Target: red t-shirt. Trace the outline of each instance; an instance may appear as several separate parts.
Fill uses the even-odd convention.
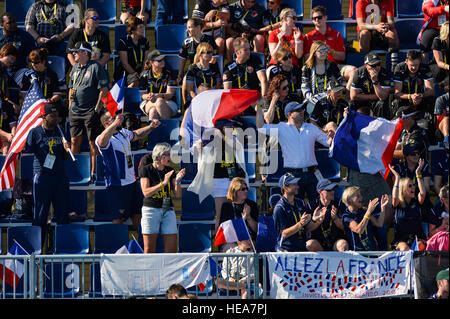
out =
[[[140,7],[141,5],[141,0],[128,0],[128,1],[130,8],[135,7]]]
[[[394,0],[383,0],[381,3],[381,9],[378,5],[370,3],[370,0],[359,0],[356,4],[356,19],[363,18],[365,23],[370,23],[374,24],[385,23],[387,22],[387,16],[394,16]],[[359,32],[359,26],[357,26],[357,32]],[[379,17],[377,20],[377,16]]]
[[[298,59],[295,55],[295,41],[294,36],[292,31],[292,34],[288,36],[286,35],[282,39],[283,43],[282,47],[286,48],[291,52],[292,58],[292,64],[300,67],[300,63]],[[278,34],[280,33],[280,29],[277,29],[271,32],[270,33],[268,39],[268,43],[273,43],[277,44],[278,42]],[[277,61],[271,57],[269,64],[277,64]],[[301,31],[301,35],[300,40],[304,41],[306,39]]]
[[[346,52],[345,47],[345,43],[343,38],[341,34],[336,30],[332,29],[327,25],[326,33],[324,34],[320,33],[319,31],[315,29],[311,31],[307,34],[305,38],[304,53],[305,55],[309,53],[312,43],[316,41],[322,41],[329,45],[330,48],[336,51],[341,52]],[[338,61],[332,56],[330,51],[328,55],[328,60],[337,64],[343,63],[343,61]]]
[[[448,5],[448,0],[428,0],[423,3],[422,8],[424,15],[424,20],[429,22],[427,28],[439,29],[444,22],[449,20],[449,13],[445,12],[445,6]]]

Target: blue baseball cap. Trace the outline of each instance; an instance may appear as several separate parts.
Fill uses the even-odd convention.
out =
[[[331,181],[327,179],[322,179],[317,183],[316,190],[318,191],[322,190],[326,190],[328,191],[333,189],[338,186],[337,183]]]
[[[301,179],[299,178],[295,178],[291,173],[287,173],[280,177],[279,182],[279,187],[281,188],[286,185],[298,183],[298,181]]]
[[[285,117],[288,117],[288,113],[295,111],[297,111],[303,109],[303,110],[307,108],[306,107],[305,102],[301,103],[300,103],[293,101],[291,102],[290,102],[285,106],[285,110],[284,111]]]

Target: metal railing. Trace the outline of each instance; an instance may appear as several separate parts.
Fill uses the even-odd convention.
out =
[[[102,255],[98,254],[88,255],[32,255],[22,256],[0,255],[0,265],[5,270],[5,264],[12,261],[22,262],[23,268],[23,275],[17,283],[14,279],[12,286],[6,283],[6,271],[0,273],[1,286],[0,299],[16,298],[21,299],[69,298],[73,299],[116,298],[129,298],[129,296],[119,295],[102,295],[100,273],[100,263]],[[213,277],[205,286],[203,291],[198,287],[190,287],[187,292],[199,298],[241,298],[241,294],[246,291],[249,299],[269,298],[268,292],[270,288],[267,257],[269,253],[244,253],[240,254],[220,253],[210,253],[209,257],[213,260],[211,270]],[[232,274],[228,271],[228,275],[236,278],[236,274],[242,273],[240,267],[247,267],[247,273],[254,275],[247,277],[244,281],[225,279],[221,277],[221,272],[230,270],[223,262],[225,257],[231,257],[244,258],[242,262],[237,264]],[[378,257],[386,252],[365,252],[360,255]],[[158,296],[133,296],[136,297],[156,297],[165,298],[159,294]],[[402,297],[413,297],[412,293]]]

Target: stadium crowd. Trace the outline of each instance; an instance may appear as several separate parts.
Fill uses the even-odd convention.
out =
[[[312,31],[304,33],[296,11],[281,0],[268,0],[266,6],[255,0],[198,0],[185,23],[187,33],[179,52],[179,65],[171,69],[160,51],[151,50],[146,25],[151,18],[145,8],[146,1],[124,1],[120,21],[126,25],[126,34],[111,49],[109,38],[98,26],[102,18],[95,8],[85,8],[79,28],[68,21],[64,0],[38,0],[29,9],[24,23],[26,31],[18,27],[14,15],[5,11],[1,16],[0,47],[0,133],[2,154],[6,157],[15,135],[23,98],[35,82],[48,102],[41,115],[44,124],[29,131],[24,152],[34,153],[33,206],[33,224],[46,228],[51,203],[58,213],[56,223],[70,222],[67,204],[70,193],[62,162],[70,159],[67,152],[80,153],[83,139],[87,139],[91,156],[91,181],[96,179],[96,155],[101,154],[105,168],[105,181],[115,223],[123,223],[131,216],[134,226],[141,225],[145,253],[155,252],[158,234],[163,234],[166,252],[177,252],[177,223],[172,198],[181,196],[181,182],[187,170],[175,171],[171,162],[171,145],[152,140],[157,146],[138,163],[134,163],[132,155],[137,141],[143,140],[166,119],[179,117],[181,122],[193,98],[204,91],[214,89],[244,89],[260,91],[264,102],[249,108],[236,118],[217,122],[218,135],[223,137],[225,128],[246,128],[244,118],[253,117],[258,129],[277,129],[278,140],[269,139],[267,145],[281,150],[284,160],[283,172],[278,184],[279,190],[269,198],[261,197],[265,204],[249,199],[249,187],[245,171],[237,162],[234,155],[224,152],[221,161],[215,164],[213,175],[216,226],[229,219],[244,218],[253,241],[258,241],[258,217],[263,214],[260,207],[271,206],[266,216],[273,216],[272,241],[266,251],[282,251],[409,250],[415,241],[421,249],[448,250],[449,175],[448,163],[449,65],[449,6],[447,0],[423,2],[424,23],[416,47],[410,48],[403,60],[400,48],[401,39],[396,31],[394,0],[360,0],[356,2],[357,42],[349,45],[340,33],[327,24],[327,7],[317,6],[311,9]],[[374,117],[403,120],[403,129],[395,149],[389,177],[385,180],[380,173],[372,175],[344,168],[340,180],[322,179],[314,151],[331,145],[336,130],[346,116],[347,108]],[[127,87],[138,87],[141,91],[140,109],[149,125],[134,127],[124,120],[125,114],[110,114],[103,105],[108,92],[124,76]],[[158,1],[157,24],[181,23],[176,8],[170,1]],[[51,55],[65,58],[65,78],[62,83],[48,62]],[[356,52],[364,53],[364,62],[359,65],[347,64],[346,56]],[[445,149],[445,156],[431,162],[430,146]],[[115,49],[118,55],[113,61],[115,71],[105,69]],[[237,251],[238,243],[220,249]],[[139,166],[139,177],[135,176],[135,166]],[[181,86],[181,99],[175,94]],[[121,204],[121,198],[134,199]],[[387,240],[390,229],[394,235]]]

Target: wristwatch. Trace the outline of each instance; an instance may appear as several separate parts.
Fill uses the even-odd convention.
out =
[[[373,81],[373,85],[379,85],[380,84],[379,80],[375,80],[377,81]]]

